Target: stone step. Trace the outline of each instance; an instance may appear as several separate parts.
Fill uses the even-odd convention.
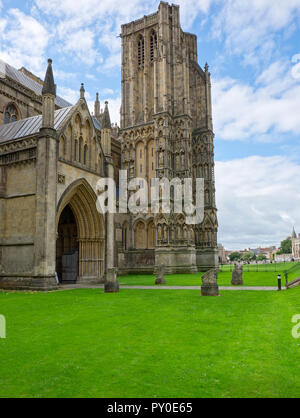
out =
[[[292,289],[290,288],[294,288],[300,286],[300,277],[292,281],[287,284],[287,288]]]

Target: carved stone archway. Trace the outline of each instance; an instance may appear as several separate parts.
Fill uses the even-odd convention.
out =
[[[69,186],[62,196],[58,204],[56,220],[56,227],[57,233],[61,215],[66,206],[69,205],[75,217],[77,228],[77,234],[79,254],[79,263],[77,283],[98,283],[103,281],[105,270],[105,231],[103,218],[96,208],[96,204],[97,196],[91,187],[85,179],[81,179]]]

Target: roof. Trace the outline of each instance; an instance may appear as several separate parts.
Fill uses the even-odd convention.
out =
[[[96,117],[93,116],[92,118],[95,129],[96,129],[100,131],[101,131],[102,127],[101,124]]]
[[[13,80],[22,85],[28,89],[34,92],[37,96],[42,96],[42,92],[43,86],[22,72],[18,70],[1,60],[0,61],[0,77],[9,78]],[[71,106],[71,104],[62,98],[57,95],[55,102],[58,107],[62,108]]]
[[[33,135],[39,132],[42,126],[42,115],[36,116],[0,126],[0,143],[6,142],[22,138],[28,136]],[[55,111],[54,120],[54,129],[59,130],[61,126],[75,106],[71,106]]]

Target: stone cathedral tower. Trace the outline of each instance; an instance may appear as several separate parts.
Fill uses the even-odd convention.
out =
[[[207,64],[203,70],[198,64],[197,49],[197,36],[182,31],[180,24],[179,6],[161,2],[156,13],[122,26],[122,92],[121,125],[122,168],[127,169],[129,179],[136,177],[145,178],[150,185],[151,178],[205,178],[205,218],[201,225],[191,226],[186,224],[184,215],[162,214],[154,217],[150,214],[130,218],[128,235],[132,234],[129,244],[134,251],[153,248],[155,256],[155,265],[165,265],[168,272],[189,272],[202,271],[217,266],[218,261],[217,252],[217,212],[215,200],[214,155],[210,75]]]

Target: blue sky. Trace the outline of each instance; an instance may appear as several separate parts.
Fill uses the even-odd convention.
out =
[[[186,31],[196,33],[198,37],[199,65],[209,62],[213,84],[213,109],[214,113],[217,197],[220,227],[219,240],[229,249],[239,249],[261,245],[278,245],[291,231],[293,225],[300,231],[300,43],[300,0],[180,0],[182,28]],[[92,109],[93,102],[96,92],[100,93],[101,103],[108,99],[113,122],[117,122],[120,103],[120,25],[157,10],[159,1],[129,0],[125,2],[114,0],[34,0],[28,1],[0,0],[0,58],[18,68],[24,66],[43,78],[48,56],[53,59],[58,93],[72,102],[78,101],[80,82],[85,82],[87,99]]]

